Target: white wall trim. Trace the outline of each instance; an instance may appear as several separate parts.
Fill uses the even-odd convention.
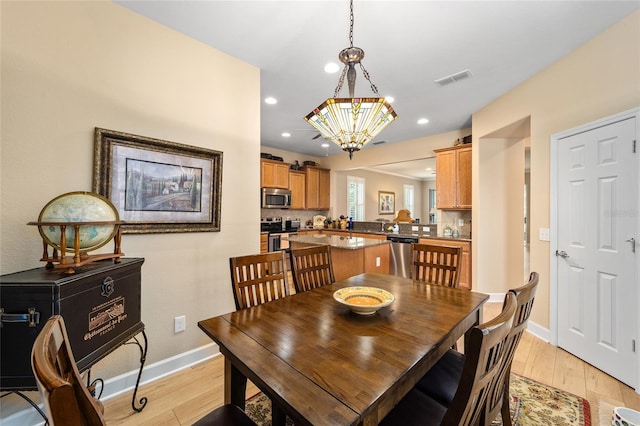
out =
[[[147,384],[216,356],[221,356],[217,344],[211,343],[206,345],[144,367],[141,379],[140,386]],[[38,426],[45,425],[42,417],[21,398],[12,396],[3,398],[3,404],[10,403],[9,398],[22,406],[29,407],[5,417],[0,415],[0,423],[4,426]],[[126,392],[132,392],[137,378],[138,368],[121,375],[105,380],[103,394],[101,400],[105,401]],[[146,395],[138,390],[137,401]],[[43,405],[39,406],[44,410]]]
[[[505,293],[489,293],[489,301],[488,299],[487,303],[493,303],[495,302],[500,303],[504,303]]]
[[[557,346],[550,342],[550,336],[551,334],[549,329],[543,327],[532,321],[529,321],[527,327],[527,331],[537,337],[544,341],[553,345],[553,346]]]
[[[530,320],[528,321],[527,327],[527,331],[537,337],[548,343],[552,343],[550,341],[551,334],[549,329],[545,328]],[[505,293],[489,293],[489,298],[488,302],[496,302],[501,303],[504,301]],[[487,320],[487,318],[483,318],[483,322]]]

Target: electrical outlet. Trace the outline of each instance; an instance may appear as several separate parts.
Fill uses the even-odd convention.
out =
[[[549,228],[539,228],[539,240],[542,241],[550,241],[550,232]]]
[[[380,267],[381,265],[381,259],[380,257],[376,257],[376,267]]]
[[[174,333],[177,333],[185,331],[186,327],[186,317],[187,316],[183,315],[174,318]]]

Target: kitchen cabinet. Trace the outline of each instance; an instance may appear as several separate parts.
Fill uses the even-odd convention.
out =
[[[471,194],[471,179],[472,151],[470,143],[458,146],[434,150],[436,157],[436,206],[438,209],[463,210],[472,209]]]
[[[260,253],[263,254],[268,252],[268,232],[261,232],[260,237]]]
[[[460,272],[459,287],[470,290],[472,289],[471,260],[471,242],[452,239],[442,239],[420,238],[419,241],[420,244],[427,244],[441,246],[462,247],[461,269]]]
[[[298,171],[289,171],[289,188],[291,192],[291,209],[304,210],[306,206],[306,176],[304,172]]]
[[[310,166],[306,166],[300,169],[305,173],[306,205],[306,210],[328,210],[330,207],[330,170]]]
[[[265,159],[261,159],[261,187],[274,188],[289,189],[289,164],[278,161]]]

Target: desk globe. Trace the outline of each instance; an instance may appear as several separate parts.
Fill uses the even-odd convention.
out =
[[[117,209],[107,198],[95,193],[78,191],[63,194],[48,202],[41,211],[37,222],[30,222],[29,225],[36,225],[43,240],[44,252],[42,260],[47,262],[47,268],[54,268],[53,263],[58,263],[62,266],[69,266],[68,273],[75,273],[71,266],[79,266],[92,261],[113,258],[118,262],[120,255],[120,240],[121,236],[119,216]],[[98,249],[108,243],[113,238],[115,245],[114,254],[88,256],[86,252]],[[49,257],[48,246],[53,247],[53,256]],[[72,257],[66,258],[64,252],[73,253]]]
[[[63,223],[82,222],[110,222],[119,220],[118,212],[114,205],[106,198],[97,194],[89,192],[71,192],[59,196],[50,201],[42,210],[38,218],[38,222],[59,222]],[[85,252],[97,249],[105,245],[116,235],[116,225],[92,225],[80,227],[80,252]],[[49,245],[61,250],[60,243],[61,231],[59,226],[48,226],[40,225],[39,232]],[[71,227],[66,232],[66,252],[74,252],[75,230]]]

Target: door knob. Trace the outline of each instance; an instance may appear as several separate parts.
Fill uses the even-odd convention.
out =
[[[560,257],[564,259],[569,258],[569,255],[564,251],[560,251],[556,250],[555,254]]]
[[[632,246],[632,252],[635,253],[636,243],[634,238],[629,238],[631,239],[626,240],[626,242],[630,242]]]

